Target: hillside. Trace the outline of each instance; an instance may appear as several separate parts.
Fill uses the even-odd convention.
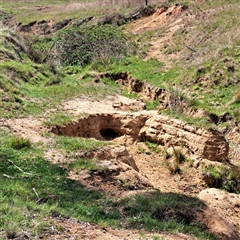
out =
[[[239,4],[237,0],[223,1],[192,0],[188,1],[170,1],[154,0],[142,1],[114,0],[108,1],[88,0],[13,1],[2,3],[0,14],[0,178],[2,187],[0,191],[0,239],[170,239],[174,240],[193,239],[240,239],[240,57]]]

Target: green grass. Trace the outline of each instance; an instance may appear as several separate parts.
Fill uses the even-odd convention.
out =
[[[150,153],[152,152],[154,153],[158,153],[162,150],[159,149],[157,144],[152,142],[146,141],[145,143],[147,146]]]
[[[67,124],[72,121],[88,115],[84,113],[77,116],[73,116],[65,113],[60,110],[46,115],[45,116],[45,120],[44,124],[49,127],[54,126],[59,126]]]
[[[1,72],[0,77],[0,86],[3,91],[0,92],[0,96],[2,100],[0,103],[0,107],[2,110],[0,115],[1,117],[26,116],[30,114],[35,115],[40,114],[47,109],[54,108],[63,101],[78,96],[90,96],[96,99],[103,98],[107,95],[116,94],[120,89],[116,86],[110,86],[104,83],[96,83],[92,82],[92,77],[86,74],[91,66],[86,66],[85,68],[77,67],[68,67],[61,69],[53,69],[52,66],[46,63],[39,64],[34,62],[29,59],[26,53],[22,52],[22,57],[20,61],[17,61],[18,59],[0,61],[0,68]],[[45,45],[45,41],[40,48],[41,49]],[[4,38],[4,34],[0,39]]]
[[[239,118],[237,110],[240,105],[239,101],[236,102],[238,87],[231,82],[238,78],[238,69],[235,73],[228,70],[232,62],[225,64],[222,60],[217,62],[213,59],[212,62],[206,62],[204,66],[200,68],[201,72],[191,67],[184,69],[181,67],[176,67],[167,71],[163,71],[163,64],[155,59],[145,61],[137,57],[128,57],[119,62],[114,62],[107,66],[98,65],[95,69],[99,71],[122,72],[128,72],[133,78],[141,80],[160,88],[167,89],[170,93],[174,94],[175,92],[182,95],[191,107],[198,109],[203,109],[210,113],[221,115],[227,112],[236,119]],[[157,109],[160,102],[156,101],[148,102],[146,104],[148,110]],[[135,93],[131,93],[129,94],[127,89],[123,89],[122,94],[127,97],[139,99],[139,94]],[[201,82],[197,82],[198,78],[208,75],[209,77],[207,85],[202,84]],[[223,76],[215,74],[216,69],[223,69]],[[198,119],[189,119],[192,117],[183,116],[193,123],[198,121]],[[175,111],[171,115],[180,115],[182,114]],[[169,110],[164,112],[170,113]],[[205,122],[202,126],[204,127]]]
[[[124,72],[128,72],[133,78],[148,82],[158,87],[162,87],[162,88],[166,87],[167,83],[169,82],[173,82],[177,79],[178,73],[178,69],[172,69],[167,72],[163,71],[163,63],[162,63],[155,59],[153,59],[145,61],[140,58],[136,56],[131,56],[133,57],[124,58],[122,61],[118,62],[114,62],[105,68],[100,67],[96,69],[100,71]]]
[[[117,218],[119,215],[118,210],[111,211],[111,203],[99,192],[86,190],[80,183],[67,178],[68,173],[67,170],[56,165],[53,165],[43,158],[43,152],[39,149],[35,147],[27,147],[16,150],[11,147],[12,137],[6,132],[0,131],[0,137],[1,147],[0,154],[0,175],[2,186],[0,193],[0,198],[1,204],[0,213],[1,217],[0,226],[1,231],[6,231],[6,234],[11,235],[7,231],[15,231],[17,235],[21,234],[21,230],[26,230],[31,237],[47,229],[45,228],[39,230],[39,225],[43,224],[44,217],[52,215],[61,215],[78,219],[99,223],[105,223],[109,217],[109,223],[118,222]],[[32,189],[35,188],[40,197],[44,200],[45,204],[37,204],[37,197]],[[106,206],[110,207],[110,212],[106,213],[104,209]],[[20,171],[16,166],[17,166],[25,172]],[[3,176],[5,173],[9,178]],[[107,204],[103,208],[102,204]]]
[[[74,170],[78,173],[79,170],[88,170],[90,173],[94,171],[98,171],[99,172],[105,169],[102,169],[102,167],[98,166],[97,161],[96,159],[84,159],[80,158],[78,159],[73,163],[68,166],[68,169],[73,170]]]
[[[160,105],[159,100],[152,100],[154,101],[150,101],[146,102],[146,109],[149,110],[157,110]]]
[[[240,189],[239,185],[240,183],[239,170],[240,172],[239,167],[233,167],[235,166],[230,167],[224,166],[216,166],[210,165],[208,166],[203,168],[202,171],[203,174],[206,182],[209,187],[211,187],[223,189],[229,192],[233,192],[238,194],[240,193]]]
[[[196,126],[198,128],[213,129],[217,130],[217,126],[209,122],[206,117],[199,117],[193,118],[195,117],[188,116],[182,113],[177,111],[168,110],[165,110],[161,111],[161,114],[165,115],[178,119],[180,119],[188,123],[189,124]]]
[[[204,109],[209,112],[219,115],[227,111],[238,121],[239,117],[238,115],[239,103],[231,104],[236,98],[234,94],[238,86],[236,84],[240,76],[239,67],[240,62],[239,53],[239,33],[238,29],[239,15],[239,5],[237,1],[233,0],[226,3],[226,1],[213,1],[201,4],[191,1],[171,1],[172,4],[176,3],[189,6],[189,11],[193,14],[200,14],[190,21],[185,21],[185,28],[179,28],[174,34],[170,42],[165,44],[163,48],[159,50],[164,54],[170,54],[177,53],[177,59],[174,54],[171,61],[172,68],[165,72],[161,70],[163,65],[156,60],[144,61],[140,60],[148,50],[149,42],[159,39],[169,29],[167,24],[153,31],[151,30],[140,33],[133,37],[138,43],[137,55],[139,55],[138,59],[126,61],[117,66],[113,66],[110,70],[127,71],[135,78],[154,84],[156,86],[171,90],[171,86],[182,88],[182,93],[191,101],[195,101],[195,107]],[[196,49],[196,53],[191,52],[186,46]],[[128,31],[132,29],[126,27]]]
[[[100,141],[90,138],[80,138],[76,137],[60,136],[55,136],[54,138],[56,142],[56,148],[63,149],[69,153],[73,153],[74,151],[81,150],[95,150],[104,146],[108,145],[109,143],[104,141]]]

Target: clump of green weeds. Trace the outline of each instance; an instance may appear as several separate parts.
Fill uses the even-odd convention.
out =
[[[159,153],[160,151],[160,150],[157,143],[149,142],[151,141],[146,141],[145,143],[147,146],[150,152]]]
[[[239,171],[238,167],[237,167],[216,166],[210,165],[206,167],[203,167],[202,171],[204,178],[206,182],[209,187],[213,187],[223,189],[229,192],[239,193],[240,191],[240,182]]]
[[[178,164],[179,163],[180,164],[185,162],[186,158],[182,151],[178,149],[173,148],[174,152],[174,156]]]
[[[18,150],[22,149],[23,148],[30,148],[31,146],[32,145],[30,140],[19,136],[15,136],[17,137],[12,138],[10,142],[10,146],[15,149]]]
[[[174,152],[170,153],[166,150],[163,151],[163,158],[169,170],[172,174],[180,174],[182,171],[180,166],[186,161],[186,157],[180,149],[175,149],[173,146],[173,151]]]

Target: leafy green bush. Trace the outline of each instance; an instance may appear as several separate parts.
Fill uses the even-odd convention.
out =
[[[105,63],[112,58],[116,59],[120,59],[127,54],[128,50],[128,46],[126,36],[119,30],[117,28],[110,25],[103,25],[99,26],[93,26],[75,27],[69,28],[59,32],[55,40],[55,47],[57,58],[61,65],[80,65],[84,66],[94,61],[99,62]]]

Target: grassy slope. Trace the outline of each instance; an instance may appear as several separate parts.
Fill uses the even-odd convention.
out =
[[[164,46],[163,53],[172,57],[172,64],[174,67],[165,73],[169,81],[168,88],[174,85],[176,89],[189,99],[191,104],[197,108],[202,108],[208,111],[219,115],[228,111],[239,120],[240,115],[239,110],[239,85],[240,73],[239,69],[240,59],[239,55],[240,51],[239,44],[240,34],[238,26],[240,18],[238,13],[240,9],[239,2],[234,0],[227,3],[223,1],[214,1],[198,4],[197,1],[193,2],[189,1],[170,1],[174,3],[187,4],[188,8],[182,16],[183,21],[181,22],[184,26],[178,29],[174,34],[172,40]],[[137,41],[142,43],[143,46],[146,41],[151,41],[158,40],[158,36],[162,34],[169,29],[166,26],[153,32],[145,33],[141,36],[141,34],[137,37]],[[167,76],[174,71],[174,75]],[[144,79],[148,80],[144,75]],[[195,51],[190,50],[189,47]],[[160,83],[162,78],[160,77]]]
[[[49,163],[43,156],[44,146],[28,144],[24,139],[17,139],[8,132],[1,130],[0,135],[1,148],[0,153],[0,179],[3,187],[0,192],[1,214],[0,232],[9,237],[21,236],[23,229],[30,237],[42,234],[47,228],[49,223],[42,220],[47,216],[56,216],[61,215],[98,223],[103,226],[130,226],[136,228],[142,224],[147,229],[191,232],[201,239],[213,239],[210,235],[202,230],[202,226],[197,224],[189,225],[175,219],[171,219],[167,222],[158,221],[156,215],[167,203],[169,207],[181,209],[192,208],[198,209],[203,207],[198,200],[179,195],[156,194],[127,199],[120,202],[113,199],[108,199],[104,194],[93,191],[88,191],[78,182],[67,179],[68,171],[74,167],[83,166],[94,170],[94,165],[86,166],[79,159],[74,159],[77,163],[73,166],[60,167]],[[237,1],[229,1],[228,6],[224,8],[225,3],[221,1],[213,1],[212,5],[207,3],[200,5],[188,4],[193,12],[215,8],[216,13],[210,15],[208,21],[203,22],[201,18],[196,18],[188,27],[195,30],[184,33],[180,32],[175,34],[172,45],[169,46],[169,53],[174,49],[183,49],[181,53],[182,58],[175,67],[166,72],[162,71],[162,64],[155,60],[144,62],[135,56],[124,60],[121,64],[113,63],[107,66],[94,66],[97,70],[128,71],[135,77],[147,81],[161,87],[168,87],[174,82],[190,93],[197,107],[201,107],[219,114],[229,110],[238,117],[239,101],[234,101],[230,106],[237,88],[234,79],[239,79],[240,75],[238,68],[240,57],[237,26],[237,22],[239,22]],[[85,95],[103,97],[111,93],[120,91],[116,85],[95,84],[87,73],[90,68],[69,67],[56,71],[47,63],[36,63],[30,59],[25,48],[25,42],[7,30],[3,29],[0,35],[0,48],[1,52],[0,65],[1,72],[0,76],[1,118],[43,113],[46,109],[55,107],[63,100],[74,96]],[[34,20],[32,16],[26,19],[20,12],[21,7],[26,12],[37,6],[46,6],[48,1],[28,1],[28,5],[23,1],[12,1],[3,5],[3,10],[9,14],[16,14],[15,19],[27,22]],[[87,148],[98,148],[101,142],[89,142],[85,143],[83,139],[58,138],[55,146],[73,155],[75,150]],[[187,44],[199,50],[199,55],[193,57],[191,61],[182,61],[190,54],[186,49],[182,48],[183,44]],[[206,86],[200,84],[196,79],[209,76],[208,86],[210,93],[206,96]],[[33,190],[34,187],[46,203],[42,204],[36,204],[37,198]],[[65,15],[57,16],[62,19],[73,15],[71,11]],[[47,12],[38,15],[39,19],[45,19]],[[51,4],[58,4],[65,1],[52,1]],[[228,70],[234,63],[234,72]],[[14,164],[21,168],[24,172],[19,171]],[[215,75],[216,70],[224,75]],[[13,42],[4,40],[12,38]],[[82,17],[80,12],[76,17]],[[209,52],[213,53],[209,59]],[[187,207],[183,202],[188,202]],[[229,26],[224,25],[230,22]],[[82,79],[83,75],[88,76]],[[230,40],[227,36],[232,36]],[[226,58],[230,59],[224,62]]]

